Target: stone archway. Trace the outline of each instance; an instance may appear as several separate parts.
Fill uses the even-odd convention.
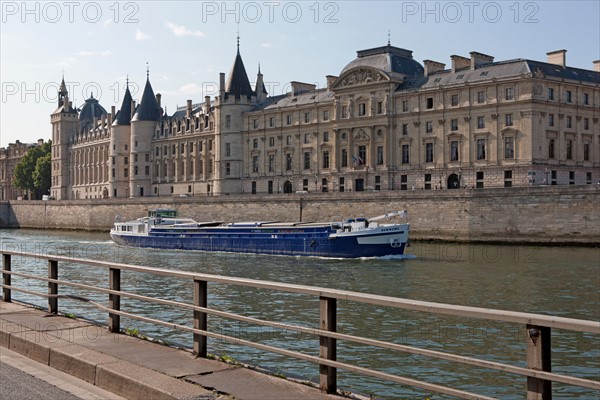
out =
[[[292,184],[288,179],[283,185],[283,192],[286,193],[291,193],[293,192],[293,188]]]
[[[452,174],[448,176],[447,183],[447,188],[450,189],[459,189],[460,187],[460,180],[459,175],[455,174]]]

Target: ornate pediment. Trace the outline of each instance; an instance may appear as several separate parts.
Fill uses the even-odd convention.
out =
[[[385,82],[390,80],[388,76],[374,69],[370,68],[357,68],[349,71],[337,79],[333,86],[336,88],[342,88],[359,85],[363,85],[372,83],[376,83]]]
[[[362,129],[358,129],[358,130],[353,137],[353,140],[356,141],[369,141],[370,138],[369,137],[367,133]]]

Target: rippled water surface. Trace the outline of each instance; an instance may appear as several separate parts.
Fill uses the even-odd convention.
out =
[[[2,230],[0,234],[2,249],[45,254],[55,254],[143,265],[160,268],[317,286],[434,302],[538,313],[599,321],[600,250],[591,248],[510,246],[418,243],[408,249],[409,255],[403,259],[340,260],[140,249],[119,247],[112,243],[107,233],[22,230]],[[338,331],[345,333],[522,366],[526,365],[524,327],[510,324],[405,311],[348,302],[338,301]],[[518,376],[459,364],[338,341],[338,360],[398,375],[506,399],[525,399],[525,379]],[[259,318],[318,327],[319,317],[318,299],[307,296],[209,283],[209,307]],[[597,335],[552,330],[552,371],[594,379],[600,377],[600,341]],[[244,324],[209,316],[209,329],[216,332],[318,356],[318,339],[307,335]],[[228,356],[290,376],[318,381],[318,366],[209,338],[209,353]],[[192,301],[192,283],[163,276],[122,272],[122,290],[159,298]],[[342,389],[382,398],[445,398],[439,395],[338,370],[338,386]],[[191,326],[191,312],[122,298],[122,310]],[[73,264],[60,264],[59,278],[103,287],[107,286],[107,271]],[[123,318],[122,325],[137,329],[140,333],[191,348],[191,335]],[[60,299],[59,310],[106,322],[106,315],[91,304]],[[554,383],[554,398],[598,399],[599,392]],[[14,257],[13,271],[45,274],[48,266],[43,262]],[[72,293],[106,304],[106,295],[61,287],[60,294]],[[46,293],[47,289],[43,283],[15,278],[13,284]],[[44,306],[44,299],[14,292],[13,297]]]

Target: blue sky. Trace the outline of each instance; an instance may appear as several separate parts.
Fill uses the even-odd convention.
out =
[[[16,141],[33,142],[40,138],[49,139],[51,131],[49,116],[56,106],[56,93],[63,71],[71,98],[78,107],[92,93],[109,112],[112,105],[119,107],[128,75],[135,100],[142,96],[135,86],[145,83],[147,62],[154,91],[162,94],[162,102],[170,115],[189,98],[195,103],[203,101],[205,94],[214,96],[220,72],[229,73],[236,53],[236,39],[239,29],[240,49],[250,80],[255,80],[259,63],[270,95],[286,92],[290,81],[312,82],[324,87],[326,75],[338,75],[344,66],[355,58],[357,50],[386,45],[389,34],[392,45],[412,50],[416,60],[430,59],[450,64],[450,54],[468,56],[471,50],[495,56],[496,61],[521,58],[545,61],[547,51],[567,49],[567,66],[593,70],[592,60],[600,59],[600,1],[466,1],[434,2],[412,1],[262,1],[240,2],[205,1],[74,1],[39,2],[1,1],[0,49],[2,94],[0,114],[0,147]]]

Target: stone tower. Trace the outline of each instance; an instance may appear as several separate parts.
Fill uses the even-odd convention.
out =
[[[129,149],[131,138],[131,121],[135,107],[129,88],[127,84],[121,107],[117,114],[113,116],[113,122],[111,128],[111,134],[109,150],[109,161],[110,165],[109,182],[109,197],[129,197],[129,163],[130,153]]]
[[[149,80],[149,74],[147,74],[147,79],[140,103],[135,112],[131,120],[130,154],[129,181],[129,197],[136,197],[151,196],[151,144],[159,120],[161,116],[161,111],[156,97]]]
[[[51,195],[58,199],[67,199],[70,197],[68,192],[69,180],[69,163],[70,157],[68,151],[69,138],[73,137],[76,133],[78,125],[78,114],[69,100],[67,88],[63,77],[58,93],[58,108],[51,114],[52,134],[52,166],[51,189]]]

